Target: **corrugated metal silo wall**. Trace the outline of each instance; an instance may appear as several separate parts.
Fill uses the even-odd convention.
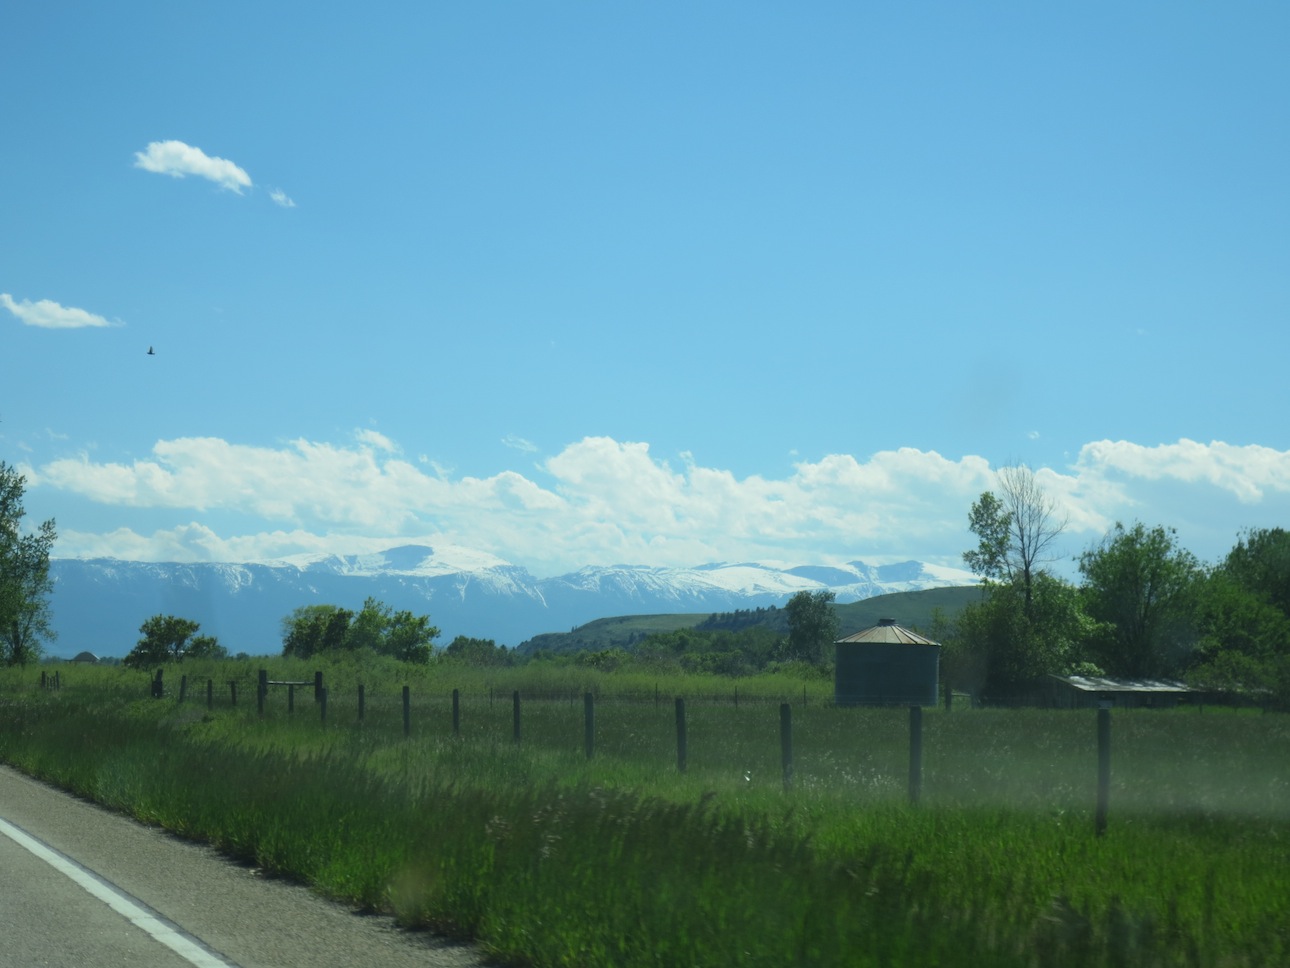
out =
[[[835,646],[835,704],[840,705],[914,705],[935,706],[938,700],[939,662],[940,646],[865,643],[861,644],[839,644]]]

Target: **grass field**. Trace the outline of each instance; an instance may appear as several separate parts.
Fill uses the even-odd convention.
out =
[[[923,719],[923,784],[919,806],[907,802],[909,712],[901,709],[842,710],[828,705],[828,683],[741,679],[737,706],[731,681],[692,676],[658,682],[557,667],[482,672],[442,664],[414,671],[368,659],[325,667],[329,702],[325,725],[310,689],[298,688],[292,716],[279,686],[257,716],[253,664],[187,665],[190,683],[220,683],[210,710],[201,687],[179,704],[176,669],[168,673],[167,698],[147,699],[148,676],[123,670],[63,667],[61,691],[41,692],[34,672],[0,672],[0,758],[27,771],[364,908],[394,912],[404,923],[475,938],[507,963],[536,965],[1285,965],[1290,950],[1290,716],[1213,710],[1114,714],[1110,826],[1105,837],[1093,836],[1097,729],[1092,712],[926,710]],[[793,701],[793,783],[786,793],[781,768],[779,701]],[[678,772],[674,695],[687,695],[687,770]],[[596,692],[594,758],[586,758],[582,694]],[[271,679],[312,679],[312,667],[271,659]],[[562,697],[521,703],[521,740],[514,742],[512,691]],[[460,689],[460,736],[452,736],[451,691]],[[411,735],[403,736],[402,685],[410,691]],[[357,684],[365,683],[365,719],[358,721]],[[230,679],[241,681],[238,707],[229,706]]]

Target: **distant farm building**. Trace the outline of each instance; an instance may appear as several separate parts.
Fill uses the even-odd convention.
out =
[[[910,705],[935,706],[938,699],[940,645],[897,624],[895,619],[883,618],[877,625],[835,641],[835,704],[841,706],[876,705]]]
[[[97,664],[99,661],[99,657],[92,653],[87,651],[83,651],[74,656],[70,661],[74,663],[89,664]]]
[[[1055,708],[1095,708],[1103,706],[1119,708],[1173,708],[1200,696],[1183,683],[1170,680],[1135,680],[1085,676],[1064,676],[1050,675],[1034,685],[1027,704]]]

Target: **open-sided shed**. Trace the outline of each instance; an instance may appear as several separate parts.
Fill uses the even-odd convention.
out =
[[[1095,708],[1101,706],[1111,706],[1119,708],[1173,708],[1191,699],[1197,693],[1183,683],[1171,680],[1138,680],[1085,676],[1065,676],[1049,675],[1037,687],[1036,704],[1059,708]]]

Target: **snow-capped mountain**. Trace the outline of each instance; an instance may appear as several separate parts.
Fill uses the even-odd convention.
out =
[[[233,653],[266,654],[280,652],[282,620],[303,605],[327,603],[357,610],[369,596],[397,609],[428,615],[441,630],[439,642],[444,645],[461,633],[513,646],[541,632],[567,629],[597,618],[631,614],[729,611],[782,604],[796,592],[829,589],[841,604],[891,592],[972,584],[976,578],[966,571],[912,561],[878,566],[855,561],[839,566],[786,565],[775,563],[715,563],[685,569],[626,565],[584,568],[558,577],[536,578],[525,569],[485,553],[458,547],[403,546],[368,555],[308,555],[249,563],[153,563],[100,559],[53,559],[50,568],[56,583],[51,602],[57,639],[48,651],[66,657],[87,649],[100,655],[124,655],[137,642],[139,625],[156,613],[174,614],[199,622],[203,633],[215,635]]]

